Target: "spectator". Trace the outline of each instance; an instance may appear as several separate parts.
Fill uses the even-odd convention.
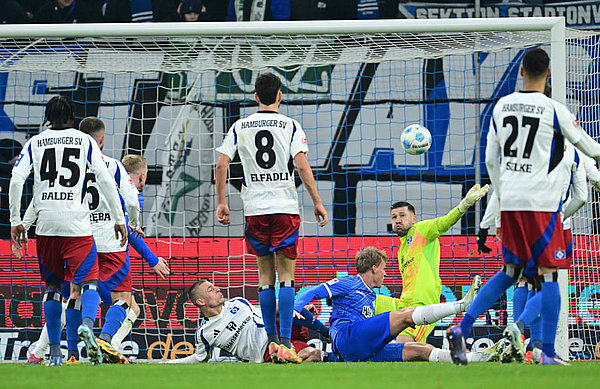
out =
[[[31,22],[34,16],[37,12],[46,2],[45,0],[17,0],[18,2],[25,11],[29,22]]]
[[[228,21],[255,21],[290,20],[291,16],[291,9],[290,0],[230,0],[228,12]]]
[[[10,239],[11,235],[11,230],[9,214],[8,193],[11,174],[13,165],[22,148],[22,144],[13,139],[5,138],[0,140],[0,239]]]
[[[15,1],[11,0],[0,0],[0,24],[20,24],[29,22],[26,11],[20,4]]]
[[[103,12],[105,22],[116,22],[120,23],[139,22],[169,22],[178,21],[179,17],[177,13],[178,0],[108,0],[105,5]]]
[[[205,13],[200,17],[204,21],[226,21],[227,19],[228,2],[225,0],[203,0],[203,4],[205,9]]]
[[[101,22],[102,20],[100,9],[86,1],[82,0],[52,0],[41,7],[35,14],[33,18],[33,23],[88,23]]]
[[[201,20],[200,16],[206,12],[206,9],[203,5],[202,0],[183,0],[178,7],[178,12],[181,21],[188,22],[196,22]]]
[[[340,20],[357,19],[357,0],[291,0],[291,20]]]

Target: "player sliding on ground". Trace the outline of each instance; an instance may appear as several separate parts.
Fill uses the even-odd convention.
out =
[[[402,277],[402,293],[399,300],[378,294],[375,308],[375,314],[412,307],[436,304],[440,302],[442,283],[439,275],[440,257],[440,247],[439,236],[447,232],[454,224],[460,220],[467,210],[484,196],[488,190],[488,186],[481,187],[478,183],[472,187],[460,204],[444,216],[430,220],[426,220],[418,222],[414,206],[404,201],[394,203],[391,208],[391,215],[393,230],[400,238],[401,246],[398,252],[398,261]],[[435,327],[436,323],[432,323],[422,326],[408,327],[398,336],[397,341],[401,343],[415,341],[425,343],[428,336]]]
[[[465,353],[465,337],[469,335],[476,319],[498,300],[505,290],[518,280],[523,272],[527,275],[539,275],[542,283],[541,291],[542,349],[541,364],[567,364],[556,355],[554,346],[560,308],[560,295],[557,270],[566,260],[566,251],[560,213],[565,179],[559,167],[564,155],[564,137],[585,154],[596,159],[600,159],[600,145],[580,128],[575,117],[566,106],[544,95],[546,81],[550,73],[548,55],[543,49],[535,48],[529,50],[524,56],[520,72],[524,80],[524,90],[501,98],[494,108],[488,134],[485,160],[491,180],[500,202],[504,267],[486,283],[458,326],[450,328],[447,333],[454,361],[463,365],[468,363]],[[513,350],[522,351],[521,332],[510,325],[503,334],[510,342]]]
[[[37,234],[37,248],[42,279],[47,284],[43,300],[44,318],[47,324],[50,343],[50,365],[62,365],[62,356],[60,345],[62,298],[61,290],[63,279],[81,286],[81,308],[82,322],[77,331],[85,343],[92,363],[101,364],[102,355],[92,333],[99,303],[99,296],[97,291],[98,269],[95,245],[90,225],[88,205],[83,200],[86,171],[88,167],[94,173],[99,184],[99,190],[106,197],[111,219],[111,231],[119,245],[124,246],[126,241],[125,219],[114,181],[101,157],[101,153],[94,139],[72,127],[75,121],[74,105],[70,99],[61,96],[52,98],[46,105],[45,122],[50,122],[50,128],[33,137],[26,143],[12,172],[9,195],[11,219],[11,235],[16,246],[24,246],[27,240],[25,228],[22,223],[19,211],[23,185],[32,170],[34,174],[34,193],[33,202],[38,213]]]
[[[333,351],[341,361],[354,362],[360,361],[383,362],[420,361],[451,362],[450,351],[436,348],[429,344],[416,342],[400,343],[390,343],[396,336],[409,327],[428,325],[448,316],[463,312],[467,309],[477,294],[481,282],[479,275],[475,277],[470,291],[459,301],[408,308],[398,311],[387,312],[375,315],[376,293],[372,290],[382,286],[386,274],[385,269],[388,260],[385,252],[369,246],[356,254],[356,263],[357,275],[334,279],[306,291],[297,297],[295,310],[299,313],[303,306],[314,300],[332,298],[333,309],[330,321],[330,335]]]

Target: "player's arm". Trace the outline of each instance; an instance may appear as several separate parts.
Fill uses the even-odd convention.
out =
[[[293,135],[291,143],[291,154],[294,159],[299,176],[311,198],[314,206],[314,213],[316,220],[322,228],[324,226],[328,223],[328,216],[317,190],[316,182],[314,178],[313,172],[307,159],[306,154],[308,150],[306,136],[302,128],[298,122],[294,120],[293,123],[296,129]]]
[[[500,188],[499,176],[500,174],[500,154],[501,152],[497,137],[497,131],[494,117],[490,121],[490,125],[487,137],[487,142],[485,154],[485,161],[488,172],[492,185],[496,188]]]
[[[596,160],[600,160],[600,143],[597,142],[586,133],[579,125],[579,123],[574,114],[573,115],[567,107],[559,103],[555,102],[554,105],[556,118],[558,119],[560,130],[566,139],[570,141],[576,148],[580,150],[586,155]]]
[[[9,205],[11,229],[11,236],[14,244],[19,246],[27,244],[27,236],[26,231],[22,223],[20,212],[21,201],[24,184],[32,169],[31,141],[27,141],[12,170],[9,188]]]
[[[90,169],[95,175],[99,190],[106,198],[109,204],[111,210],[111,214],[115,221],[115,237],[120,241],[122,247],[127,243],[127,233],[125,225],[126,222],[117,190],[115,182],[106,165],[102,159],[100,150],[96,142],[90,136],[86,136],[89,142],[87,149],[88,154],[87,163]]]
[[[234,157],[237,150],[237,137],[235,127],[237,122],[231,126],[220,147],[216,149],[220,154],[220,155],[215,168],[215,183],[217,195],[217,202],[216,217],[219,222],[226,225],[230,224],[230,214],[225,195],[226,189],[227,174],[230,162]]]
[[[596,166],[596,162],[591,158],[583,154],[580,155],[584,167],[587,178],[592,185],[598,190],[600,190],[600,170]]]
[[[129,233],[128,240],[129,244],[138,252],[147,263],[149,267],[153,269],[163,280],[170,274],[170,270],[167,262],[164,258],[160,257],[153,253],[144,240],[144,238],[136,233],[130,231]]]
[[[204,336],[201,326],[196,333],[196,342],[195,353],[186,357],[178,359],[170,360],[167,362],[172,364],[177,363],[196,363],[207,362],[211,354],[212,350],[212,346]]]
[[[388,296],[380,295],[376,295],[375,308],[375,315],[386,312],[401,310],[400,299]]]
[[[117,169],[117,174],[115,175],[115,179],[119,193],[123,199],[129,219],[129,227],[139,235],[144,235],[141,230],[139,217],[140,213],[140,205],[138,199],[139,192],[132,182],[128,173],[120,161],[116,161]]]
[[[583,206],[587,200],[588,194],[588,187],[587,185],[585,169],[582,162],[580,161],[577,167],[572,174],[572,180],[570,186],[571,193],[568,200],[565,205],[563,215],[563,219],[569,218]]]

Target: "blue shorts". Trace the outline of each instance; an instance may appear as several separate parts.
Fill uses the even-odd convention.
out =
[[[386,361],[390,361],[389,354],[393,352],[392,348],[379,355],[395,337],[390,334],[389,315],[389,311],[364,320],[356,322],[350,322],[336,323],[331,327],[330,332],[333,344],[333,351],[339,355],[343,360],[348,362],[365,361],[378,361],[378,358],[385,358]],[[402,352],[400,347],[399,359],[394,359],[394,361],[401,361]],[[398,347],[395,345],[388,345],[393,347],[397,352]]]

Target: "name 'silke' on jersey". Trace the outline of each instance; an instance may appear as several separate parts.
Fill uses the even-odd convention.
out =
[[[518,104],[504,104],[502,108],[502,112],[513,112],[517,111],[520,112],[533,114],[538,115],[542,115],[546,107],[529,104]],[[524,173],[532,173],[532,164],[528,163],[518,163],[507,161],[505,165],[507,171],[512,171]]]

